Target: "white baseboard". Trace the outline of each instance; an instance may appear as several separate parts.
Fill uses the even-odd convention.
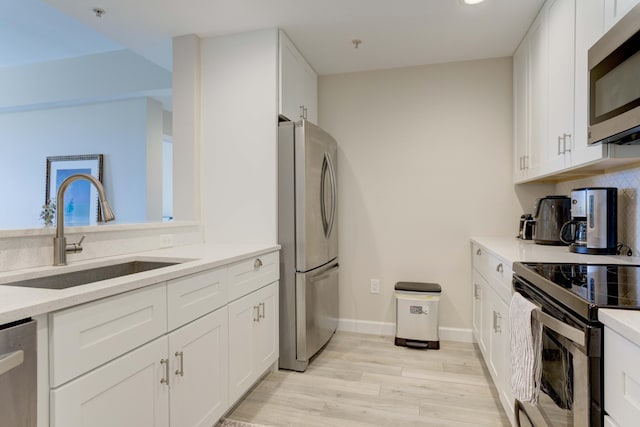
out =
[[[337,330],[339,331],[361,333],[367,334],[393,336],[395,335],[395,323],[388,322],[368,321],[352,319],[339,319]],[[449,341],[466,342],[470,343],[474,342],[471,329],[445,327],[439,326],[439,336],[440,340]]]

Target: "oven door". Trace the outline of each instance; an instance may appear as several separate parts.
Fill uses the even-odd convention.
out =
[[[571,427],[600,426],[601,415],[599,401],[592,402],[592,363],[599,365],[600,358],[594,359],[588,355],[587,349],[592,346],[592,326],[582,322],[528,284],[514,280],[514,289],[539,307],[533,314],[543,324],[542,341],[542,378],[538,404],[534,406],[528,403],[516,402],[515,412],[517,426],[554,427]],[[595,382],[598,387],[600,382],[597,373]],[[593,413],[595,407],[597,414]]]

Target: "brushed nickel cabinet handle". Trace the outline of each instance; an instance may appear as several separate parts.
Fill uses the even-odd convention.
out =
[[[477,249],[476,254],[476,255],[480,256],[482,254],[481,249]]]
[[[258,319],[264,319],[265,317],[265,303],[263,302],[261,302],[258,307]],[[262,314],[260,314],[260,306],[262,309]]]
[[[571,134],[565,133],[563,135],[563,142],[564,152],[571,152]],[[569,138],[569,146],[567,149],[567,138]]]
[[[179,368],[179,369],[175,371],[175,375],[185,376],[184,375],[184,368],[183,361],[184,363],[183,352],[181,351],[177,352],[175,352],[175,356],[180,359]]]
[[[260,258],[257,258],[254,262],[254,269],[258,269],[263,266],[263,263]]]
[[[259,306],[253,306],[253,321],[255,322],[259,322],[260,317],[259,310]]]
[[[504,269],[503,268],[503,264],[501,263],[499,263],[496,268],[496,271],[500,273],[503,273]]]
[[[169,386],[169,360],[167,359],[161,359],[160,363],[165,365],[165,377],[160,380],[160,383]]]
[[[478,284],[474,284],[474,298],[477,300],[481,299],[480,298],[480,288]]]

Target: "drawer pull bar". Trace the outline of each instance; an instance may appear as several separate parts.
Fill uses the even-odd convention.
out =
[[[259,306],[253,306],[253,321],[255,322],[259,322],[260,318]]]
[[[161,359],[160,363],[165,365],[165,377],[163,377],[160,381],[161,384],[167,384],[165,385],[169,386],[169,360],[167,359]]]
[[[258,319],[264,319],[265,317],[265,303],[263,302],[261,302],[258,307]],[[260,314],[260,306],[262,309],[262,314]]]
[[[184,361],[183,356],[183,352],[181,351],[177,352],[175,352],[175,356],[179,358],[180,360],[179,369],[175,371],[175,375],[185,376],[184,375],[184,370],[183,363]]]

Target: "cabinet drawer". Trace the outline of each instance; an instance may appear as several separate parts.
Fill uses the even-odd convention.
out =
[[[50,314],[51,348],[50,357],[51,387],[56,387],[145,343],[165,333],[167,329],[166,287],[164,283],[81,305]]]
[[[605,328],[604,368],[605,388],[604,400],[605,404],[605,411],[618,423],[623,426],[637,425],[637,421],[640,417],[640,366],[637,362],[640,358],[640,348],[633,343],[609,328]]]
[[[221,307],[227,303],[227,267],[223,267],[194,274],[169,281],[167,285],[168,309],[168,329],[172,330]]]
[[[229,300],[231,301],[248,294],[262,287],[279,279],[279,252],[273,252],[268,254],[262,255],[234,264],[229,267]]]
[[[473,266],[494,288],[501,287],[505,290],[510,291],[512,286],[512,269],[511,264],[489,252],[484,248],[474,243],[472,246],[472,256]],[[495,289],[502,295],[501,289]]]

